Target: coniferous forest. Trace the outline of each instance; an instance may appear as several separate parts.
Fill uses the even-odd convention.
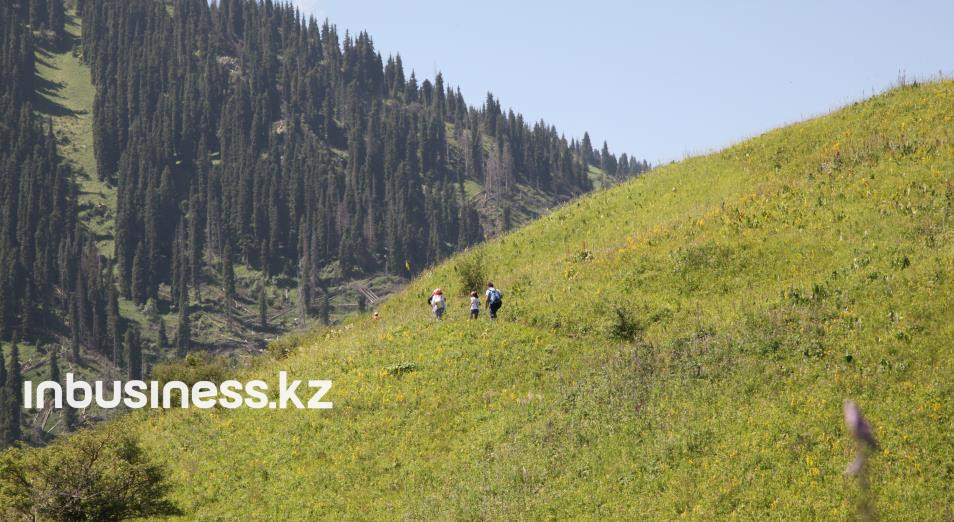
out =
[[[0,379],[11,382],[16,342],[55,343],[76,360],[89,353],[127,375],[140,375],[143,357],[136,324],[123,318],[120,300],[141,307],[151,302],[176,315],[175,325],[159,325],[155,346],[181,356],[191,351],[192,308],[205,291],[223,295],[221,312],[231,321],[237,267],[295,281],[301,314],[328,317],[328,285],[377,273],[407,278],[453,253],[516,226],[516,212],[542,213],[514,196],[524,190],[543,195],[548,207],[594,189],[593,168],[614,183],[649,169],[647,162],[594,147],[588,135],[568,140],[548,123],[526,121],[491,94],[474,107],[440,75],[423,80],[405,69],[399,55],[383,57],[367,33],[341,35],[333,24],[305,17],[291,4],[254,0],[96,1],[22,0],[2,5],[0,83],[0,340],[7,342]],[[64,22],[72,12],[81,23],[82,37],[73,50],[88,67],[95,94],[92,110],[95,173],[86,173],[115,191],[114,235],[108,251],[97,250],[96,237],[79,218],[77,172],[58,151],[53,122],[35,107],[36,58],[47,48],[65,44]],[[258,304],[263,327],[270,317],[263,283]],[[4,440],[17,440],[19,423],[4,421]],[[13,411],[13,397],[0,397],[6,411]]]
[[[106,352],[119,343],[116,330],[119,320],[108,321],[109,300],[114,286],[110,271],[104,269],[91,237],[77,220],[77,197],[74,173],[58,152],[51,122],[35,113],[32,103],[35,86],[35,34],[54,41],[63,29],[64,5],[59,2],[4,3],[0,8],[0,191],[0,338],[9,342],[0,359],[0,445],[9,445],[22,437],[21,417],[22,369],[17,342],[35,342],[41,339],[60,338],[77,354],[81,343]]]
[[[586,162],[599,161],[613,175],[625,176],[645,165],[594,152],[588,143],[568,142],[546,123],[528,124],[489,95],[480,110],[472,107],[438,75],[433,82],[405,75],[399,56],[383,60],[367,34],[339,36],[334,26],[305,18],[291,5],[229,0],[210,6],[202,0],[175,1],[171,4],[140,0],[129,2],[85,2],[82,7],[85,53],[97,91],[94,126],[98,175],[119,187],[115,250],[121,294],[139,302],[158,297],[159,284],[170,283],[173,302],[189,290],[201,291],[201,265],[227,259],[272,273],[296,274],[312,287],[323,266],[338,262],[342,276],[381,270],[407,275],[483,238],[496,224],[486,223],[466,196],[465,180],[477,180],[496,204],[504,207],[513,184],[524,183],[567,199],[591,189]]]

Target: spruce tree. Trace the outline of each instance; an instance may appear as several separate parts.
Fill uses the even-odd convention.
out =
[[[157,344],[160,351],[168,346],[169,344],[165,321],[164,318],[160,317],[158,322],[157,333]]]
[[[260,284],[259,289],[258,302],[259,320],[260,326],[264,328],[268,326],[268,305],[267,300],[265,280],[263,279]]]
[[[65,19],[63,0],[46,0],[49,2],[48,7],[48,17],[49,27],[54,33],[58,45],[64,35]]]
[[[585,165],[593,164],[593,149],[590,137],[588,132],[584,132],[583,139],[581,145],[581,153],[582,159]]]
[[[183,356],[190,351],[191,345],[191,328],[188,297],[187,293],[183,291],[184,295],[180,296],[180,303],[178,319],[178,324],[176,344],[177,348],[177,355]]]
[[[79,325],[74,322],[71,326],[71,330],[70,351],[72,358],[74,362],[79,362],[81,358],[81,354],[79,332]]]
[[[28,282],[25,286],[24,295],[21,301],[21,319],[20,330],[23,334],[26,340],[32,339],[33,330],[34,314],[33,310],[35,303],[32,288],[33,285]]]
[[[127,376],[129,380],[140,380],[142,377],[142,354],[139,336],[133,328],[128,328],[125,335],[125,341],[127,368]]]
[[[326,326],[330,324],[330,315],[331,309],[329,293],[327,289],[323,289],[322,294],[322,298],[319,311],[319,316],[322,324]]]
[[[59,349],[55,348],[50,351],[49,362],[50,371],[49,380],[53,382],[58,382],[59,384],[61,378],[59,365],[58,360],[58,350]]]
[[[188,249],[189,273],[197,301],[201,301],[202,257],[204,245],[204,237],[200,212],[204,210],[202,200],[197,192],[193,192],[189,206],[191,215],[189,220]],[[204,150],[202,154],[208,154]]]
[[[76,410],[64,400],[63,409],[63,430],[67,432],[73,431],[76,427],[77,423],[76,414]]]
[[[299,260],[298,281],[298,297],[299,319],[301,325],[304,325],[307,318],[310,312],[311,304],[311,262],[309,257],[309,253],[304,241],[305,235],[304,220],[302,220],[302,225],[299,230],[302,236],[301,247],[303,251]]]
[[[108,289],[107,316],[107,332],[109,339],[111,351],[110,358],[117,367],[122,367],[122,354],[123,350],[121,332],[121,318],[119,310],[118,297],[118,291],[113,283],[110,280]]]
[[[184,275],[180,269],[184,264],[181,258],[182,248],[181,234],[182,228],[181,219],[176,229],[176,233],[172,248],[172,255],[170,277],[170,290],[172,303],[174,307],[178,305],[177,301],[180,294],[179,286],[182,282]]]
[[[53,382],[57,382],[62,384],[61,379],[61,372],[59,364],[58,348],[53,348],[50,353],[49,365],[50,369],[49,380]],[[63,404],[62,415],[63,431],[71,431],[75,423],[75,411],[64,398]]]
[[[6,378],[6,402],[4,406],[5,414],[5,431],[3,435],[4,446],[9,447],[22,438],[22,391],[23,382],[21,365],[19,359],[19,348],[15,337],[11,346],[9,368]]]
[[[8,306],[7,299],[0,299],[0,339],[5,339],[8,325]],[[3,281],[5,275],[0,269],[0,295],[5,296],[9,296],[10,294],[5,281]],[[4,257],[0,251],[0,261]]]
[[[223,304],[223,309],[226,314],[227,322],[231,327],[232,315],[232,305],[235,294],[235,276],[233,264],[231,257],[232,255],[231,243],[226,240],[222,262],[222,276],[225,298]]]
[[[142,242],[139,242],[132,264],[131,285],[131,296],[135,303],[140,305],[144,303],[148,297],[147,292],[147,264],[145,250]]]
[[[270,275],[269,248],[268,250],[267,242],[263,240],[260,245],[259,252],[261,270],[264,276],[267,277]],[[269,214],[270,223],[272,219],[278,220],[272,215],[276,211],[269,209],[271,210]]]
[[[37,30],[49,27],[48,26],[48,22],[49,10],[46,1],[55,2],[58,0],[23,0],[28,2],[30,18],[29,21],[33,29]]]
[[[6,354],[2,344],[0,344],[0,449],[6,448],[6,437],[8,417],[7,404],[7,385],[6,387],[7,377],[6,364],[5,360]]]

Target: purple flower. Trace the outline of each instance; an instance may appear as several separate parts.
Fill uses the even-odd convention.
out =
[[[870,424],[863,416],[858,406],[851,400],[844,401],[844,413],[846,425],[854,438],[858,442],[866,445],[868,449],[877,449],[878,445],[877,441],[874,436],[872,428]]]

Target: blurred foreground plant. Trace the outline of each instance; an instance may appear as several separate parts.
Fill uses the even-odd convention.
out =
[[[858,511],[858,519],[866,521],[875,520],[874,501],[871,494],[868,473],[868,460],[872,453],[877,450],[878,444],[870,424],[863,416],[858,406],[853,401],[847,400],[844,403],[844,415],[846,424],[856,446],[856,454],[854,460],[845,471],[845,475],[857,477],[859,482],[860,492]]]
[[[177,506],[165,498],[172,486],[165,480],[163,468],[148,458],[135,438],[126,432],[123,426],[112,422],[95,430],[83,431],[44,448],[31,451],[15,448],[0,455],[0,520],[94,520],[109,521],[152,516],[157,517],[182,514]]]

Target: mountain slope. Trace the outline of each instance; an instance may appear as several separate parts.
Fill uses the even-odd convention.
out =
[[[840,419],[843,399],[859,401],[884,448],[873,458],[871,476],[877,508],[885,519],[939,519],[954,501],[954,416],[950,310],[954,303],[954,253],[951,249],[954,82],[902,87],[832,114],[769,133],[715,154],[660,168],[651,175],[583,199],[425,273],[383,307],[379,323],[363,319],[284,343],[301,346],[288,359],[263,363],[242,378],[263,377],[274,387],[279,369],[295,378],[333,379],[333,411],[195,410],[129,417],[153,455],[168,463],[177,486],[175,498],[191,517],[206,518],[240,513],[253,518],[351,517],[385,519],[632,517],[850,518],[857,495],[855,483],[841,475],[854,452]],[[505,305],[499,322],[467,321],[455,266],[471,255],[482,255],[489,275],[504,291]],[[423,300],[438,285],[452,297],[446,322],[430,321]]]
[[[489,95],[482,107],[472,107],[438,75],[432,79],[407,78],[399,56],[383,58],[367,34],[339,36],[335,26],[304,18],[292,4],[241,0],[210,3],[203,0],[88,2],[25,0],[5,5],[2,37],[8,48],[0,88],[10,99],[1,106],[5,141],[0,147],[0,191],[6,196],[0,248],[0,348],[16,340],[28,379],[48,377],[52,350],[69,369],[88,377],[148,374],[151,368],[193,350],[229,354],[233,363],[280,333],[321,323],[334,323],[368,305],[366,295],[385,297],[418,271],[461,248],[524,223],[589,189],[620,181],[649,167],[645,162],[592,147],[588,137],[569,141],[544,121],[529,123]],[[27,421],[24,440],[39,443],[60,430],[57,417],[44,414]],[[44,160],[42,168],[27,159],[31,153]]]
[[[117,301],[122,318],[107,325],[75,323],[57,313],[43,319],[76,328],[83,350],[112,364],[119,371],[131,371],[120,348],[128,328],[142,334],[149,363],[194,349],[258,348],[265,338],[315,322],[332,322],[360,307],[360,292],[368,289],[383,297],[421,269],[466,246],[519,225],[596,186],[616,182],[648,168],[647,163],[594,148],[587,136],[569,141],[544,122],[528,123],[489,94],[482,107],[472,107],[439,76],[418,82],[412,70],[406,79],[400,56],[382,58],[368,34],[339,36],[335,26],[305,17],[291,4],[240,0],[226,2],[137,0],[117,3],[77,2],[77,13],[58,13],[59,29],[36,33],[55,45],[37,46],[37,113],[51,117],[65,157],[82,170],[78,176],[80,221],[95,237],[104,266],[109,305]],[[38,327],[21,335],[30,343],[64,343],[64,332]],[[32,0],[16,5],[38,29],[38,14],[63,3]],[[160,339],[163,328],[171,341],[180,327],[188,333],[174,348]]]
[[[489,94],[481,107],[471,106],[438,75],[418,82],[412,70],[407,78],[399,56],[383,58],[367,33],[339,37],[336,26],[305,17],[289,2],[187,0],[110,2],[21,0],[2,4],[0,39],[9,51],[0,60],[0,357],[32,381],[47,379],[56,367],[90,380],[163,373],[158,364],[175,364],[190,351],[226,356],[222,365],[240,366],[279,333],[338,322],[401,287],[414,274],[462,248],[525,223],[583,192],[617,182],[648,169],[647,162],[594,147],[587,136],[569,140],[543,121],[529,123]],[[50,409],[29,416],[18,411],[0,415],[0,448],[14,443],[43,444],[61,432],[113,414],[91,406],[72,422]]]

